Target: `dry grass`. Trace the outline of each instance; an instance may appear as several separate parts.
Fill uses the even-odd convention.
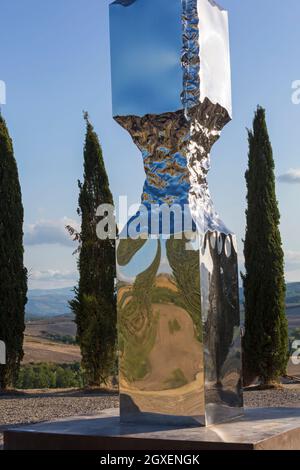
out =
[[[24,364],[29,363],[51,362],[52,363],[67,363],[80,362],[81,358],[79,346],[75,345],[69,345],[61,343],[50,341],[46,339],[35,337],[26,336],[24,344],[24,351],[25,353],[23,361]]]
[[[80,362],[81,358],[79,346],[66,344],[57,341],[53,341],[47,337],[48,335],[67,336],[75,337],[76,333],[76,326],[72,318],[68,316],[63,316],[41,320],[34,320],[26,323],[24,350],[25,353],[23,361],[24,364],[31,363],[49,362],[54,363],[67,363]]]
[[[74,336],[76,335],[76,326],[71,316],[58,316],[60,317],[48,318],[41,320],[37,320],[27,321],[26,326],[25,335],[29,336],[33,336],[42,337],[46,334],[51,334],[65,336],[65,335]]]

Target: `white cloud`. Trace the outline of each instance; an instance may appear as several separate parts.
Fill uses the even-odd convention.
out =
[[[70,225],[79,231],[79,225],[77,221],[64,217],[60,219],[54,220],[41,219],[34,224],[29,225],[27,230],[25,230],[24,241],[25,245],[34,245],[55,244],[59,244],[65,246],[73,246],[74,248],[74,243],[71,238],[66,229],[66,225]]]
[[[50,270],[45,270],[41,271],[35,270],[29,273],[29,277],[33,280],[69,280],[73,280],[77,278],[77,272],[75,271],[66,271],[54,270],[48,269]]]
[[[48,270],[33,270],[28,272],[29,289],[48,289],[68,287],[72,287],[77,284],[78,278],[78,271],[64,270],[46,269]]]
[[[285,262],[287,271],[292,271],[300,269],[300,252],[294,251],[286,251],[285,254]]]
[[[287,282],[300,282],[300,251],[285,250],[285,277]],[[241,251],[238,257],[239,267],[239,271],[244,272],[244,257]]]
[[[290,169],[285,173],[279,176],[278,179],[280,182],[292,184],[300,184],[300,169]]]

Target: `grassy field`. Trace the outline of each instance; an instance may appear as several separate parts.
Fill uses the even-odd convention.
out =
[[[65,344],[63,341],[65,337],[75,338],[76,332],[76,326],[71,316],[62,316],[58,317],[39,320],[30,321],[26,324],[24,348],[25,353],[23,361],[24,364],[29,363],[51,362],[54,363],[65,363],[80,362],[81,359],[79,346],[75,345]],[[52,337],[56,337],[56,340],[48,339]]]
[[[48,318],[41,320],[34,320],[26,322],[26,329],[25,334],[29,336],[36,337],[44,337],[49,334],[54,335],[63,336],[67,335],[75,337],[76,333],[76,326],[73,320],[73,316],[57,316],[59,317]]]
[[[24,353],[23,363],[34,363],[47,362],[60,364],[65,363],[80,362],[81,358],[79,346],[65,344],[47,340],[41,338],[26,336],[24,344]]]

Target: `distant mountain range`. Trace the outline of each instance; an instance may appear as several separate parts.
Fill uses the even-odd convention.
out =
[[[287,283],[286,300],[286,312],[290,329],[296,328],[300,328],[300,281],[295,283]],[[241,322],[244,323],[244,295],[243,290],[241,287],[240,290],[241,316]]]
[[[74,293],[72,288],[67,288],[43,290],[29,290],[28,295],[28,302],[26,306],[26,319],[35,318],[40,318],[53,317],[65,315],[72,315],[68,302],[74,297]]]
[[[28,302],[26,308],[26,318],[40,318],[53,317],[65,315],[72,315],[68,302],[75,296],[72,288],[61,288],[63,289],[41,290],[29,290],[28,295]],[[287,311],[289,316],[300,315],[300,282],[296,283],[291,283],[287,284],[287,298],[286,296]],[[244,301],[243,289],[240,287],[240,299],[242,305]]]
[[[290,306],[299,304],[300,306],[300,282],[296,282],[294,283],[288,283],[286,287],[287,288],[286,297],[286,302],[287,306]],[[244,295],[243,288],[240,288],[240,302],[244,304]]]
[[[287,305],[299,304],[300,306],[300,282],[294,282],[296,283],[291,283],[287,284],[287,297],[286,301]]]

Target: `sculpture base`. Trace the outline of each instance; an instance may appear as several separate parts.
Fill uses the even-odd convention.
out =
[[[300,446],[300,407],[298,408],[267,408],[247,409],[244,418],[237,421],[205,428],[193,427],[188,428],[160,427],[147,425],[120,425],[118,409],[108,410],[97,416],[76,417],[52,422],[15,427],[4,432],[4,449],[9,450],[85,450],[112,451],[121,450],[125,451],[140,450],[168,450],[172,451],[199,450],[298,450]]]

